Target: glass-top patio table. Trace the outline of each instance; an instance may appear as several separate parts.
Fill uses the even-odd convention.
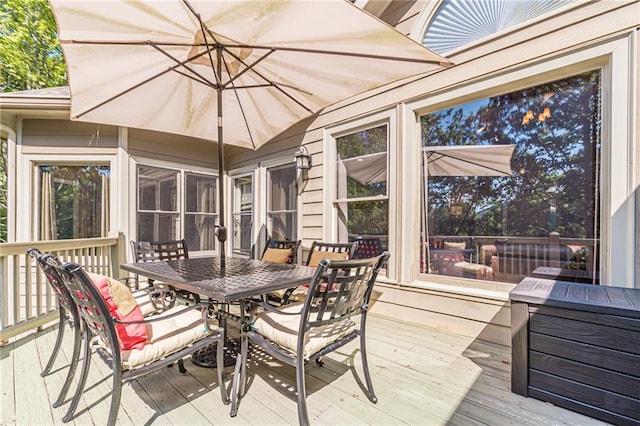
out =
[[[298,265],[272,263],[255,260],[232,257],[211,256],[207,257],[123,264],[120,268],[173,286],[177,288],[200,294],[221,303],[240,302],[241,321],[245,322],[246,318],[244,306],[244,300],[277,290],[295,287],[310,282],[317,268]],[[239,378],[244,376],[245,361],[241,356],[242,352],[247,353],[246,347],[244,351],[238,350],[236,356],[232,392],[231,417],[237,414],[237,400],[244,392],[244,385]],[[241,345],[246,346],[248,343],[242,329],[248,324],[241,324]]]

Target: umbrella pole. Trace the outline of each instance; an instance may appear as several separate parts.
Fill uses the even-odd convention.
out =
[[[227,239],[227,230],[225,226],[224,184],[223,178],[224,174],[224,150],[223,135],[222,112],[222,85],[221,78],[222,52],[220,48],[216,49],[217,57],[217,73],[218,77],[217,86],[217,112],[218,150],[218,156],[219,180],[218,184],[219,190],[219,222],[216,234],[220,245],[220,255],[223,262],[225,257],[225,243]]]

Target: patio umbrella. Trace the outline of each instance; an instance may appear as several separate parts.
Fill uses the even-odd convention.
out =
[[[430,176],[512,176],[511,159],[516,145],[461,145],[459,146],[433,146],[423,147],[423,172],[425,177]],[[427,239],[428,235],[427,204],[428,185],[426,177],[423,194],[423,220],[425,232],[423,236],[423,245],[427,251],[427,266],[430,262],[430,253]]]
[[[387,152],[379,152],[340,160],[345,168],[348,176],[356,180],[364,185],[368,185],[387,181]]]
[[[153,130],[190,136],[217,142],[220,180],[224,172],[224,144],[256,149],[297,122],[338,101],[389,83],[434,70],[449,62],[345,0],[306,1],[294,0],[250,1],[124,0],[102,1],[50,0],[59,29],[58,34],[67,64],[71,98],[71,119]],[[219,239],[223,256],[225,238],[223,184],[219,182]]]
[[[431,146],[423,148],[424,156],[425,173],[429,176],[508,176],[512,175],[511,159],[516,145],[468,145],[464,146]]]

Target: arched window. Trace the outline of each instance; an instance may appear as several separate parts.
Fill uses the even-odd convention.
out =
[[[569,4],[577,2],[574,0],[524,0],[520,1],[506,0],[444,0],[427,27],[422,41],[424,45],[436,52],[442,54],[535,18]]]

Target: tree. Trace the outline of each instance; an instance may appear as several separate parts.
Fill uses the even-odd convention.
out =
[[[57,28],[50,6],[46,0],[1,0],[0,5],[0,56],[2,63],[0,70],[0,88],[2,92],[9,92],[61,86],[66,85],[66,70],[61,48],[57,38]]]
[[[9,92],[61,86],[66,85],[66,70],[61,48],[57,39],[56,24],[50,7],[46,0],[1,0],[0,8],[0,91]],[[0,143],[0,242],[7,242],[7,168],[8,164],[7,153],[7,141],[1,138]]]

